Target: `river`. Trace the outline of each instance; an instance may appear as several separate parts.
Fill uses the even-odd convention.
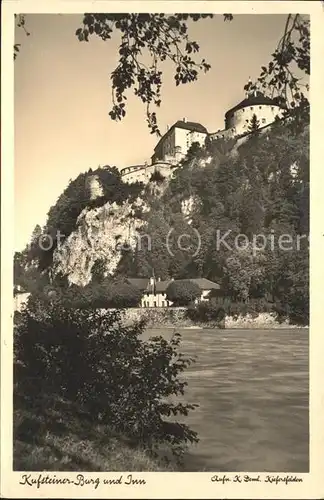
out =
[[[188,384],[185,396],[186,401],[200,404],[199,408],[191,412],[185,421],[190,427],[198,432],[200,440],[185,456],[184,469],[188,471],[210,471],[233,472],[240,471],[259,472],[309,472],[309,368],[308,363],[309,343],[309,333],[307,329],[246,330],[207,330],[179,329],[182,336],[181,351],[186,354],[198,356],[196,362],[184,373]],[[162,335],[167,338],[172,334],[172,330],[150,329],[144,336]]]

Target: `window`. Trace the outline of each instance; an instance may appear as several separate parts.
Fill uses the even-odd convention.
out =
[[[157,307],[157,304],[155,300],[154,303],[154,307]]]
[[[165,307],[165,301],[162,301],[162,307]]]
[[[252,105],[250,108],[250,110],[253,110],[254,109]]]
[[[246,123],[250,122],[248,121],[250,120],[246,119]]]
[[[264,118],[262,118],[262,123],[266,123],[266,119]]]
[[[260,111],[262,108],[262,106],[259,106]]]

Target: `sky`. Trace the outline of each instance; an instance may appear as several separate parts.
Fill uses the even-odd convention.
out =
[[[120,122],[113,122],[108,114],[112,106],[110,76],[118,61],[118,39],[103,41],[96,37],[90,37],[89,43],[79,42],[75,34],[76,29],[82,25],[82,14],[27,14],[26,27],[31,34],[28,38],[21,29],[16,31],[16,43],[21,43],[21,49],[14,64],[15,80],[15,250],[22,250],[28,242],[36,224],[45,225],[48,211],[68,184],[70,179],[75,179],[79,173],[105,165],[115,165],[119,168],[149,161],[158,138],[150,133],[146,121],[144,105],[132,93],[128,96],[126,117]],[[267,65],[283,31],[286,15],[235,15],[233,22],[224,22],[221,15],[189,24],[189,36],[200,44],[199,58],[204,58],[211,66],[210,71],[200,76],[197,82],[176,87],[173,79],[174,69],[170,64],[163,64],[162,105],[157,111],[158,124],[162,133],[177,120],[184,118],[201,123],[211,132],[224,128],[224,113],[244,98],[243,88],[249,77],[253,79],[259,77],[261,65]]]

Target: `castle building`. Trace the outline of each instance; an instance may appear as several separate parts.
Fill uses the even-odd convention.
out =
[[[272,99],[266,96],[259,91],[255,90],[253,92],[247,93],[245,99],[243,100],[225,113],[225,129],[209,134],[209,137],[214,140],[220,138],[227,139],[247,134],[253,117],[255,115],[259,124],[260,129],[269,125],[275,121],[276,117],[282,118],[285,110],[285,108],[278,99],[274,98]]]
[[[154,149],[154,153],[151,158],[151,164],[137,165],[124,168],[121,172],[123,181],[130,183],[138,181],[139,182],[147,183],[154,172],[159,171],[165,177],[170,177],[177,166],[183,158],[185,158],[189,150],[193,143],[198,143],[202,146],[205,145],[207,137],[212,140],[238,138],[249,134],[252,119],[255,116],[260,129],[267,127],[278,118],[282,118],[286,108],[278,98],[269,98],[255,88],[251,91],[247,92],[244,99],[225,113],[225,128],[212,133],[209,133],[205,127],[199,123],[188,121],[184,118],[173,124],[160,139]]]
[[[187,121],[184,117],[183,121],[178,121],[174,124],[167,131],[161,138],[154,149],[154,153],[151,159],[153,164],[158,161],[168,162],[172,164],[178,164],[186,155],[192,144],[196,142],[203,146],[208,135],[207,129],[199,123]]]
[[[146,183],[149,181],[152,168],[146,164],[141,164],[139,165],[134,165],[127,167],[126,167],[121,170],[121,174],[123,181],[128,183],[141,182]]]

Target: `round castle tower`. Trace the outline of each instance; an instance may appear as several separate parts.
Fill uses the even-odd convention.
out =
[[[235,135],[241,135],[247,133],[251,124],[251,121],[254,115],[256,116],[258,123],[260,129],[274,122],[277,117],[282,118],[285,108],[277,98],[270,98],[266,96],[256,88],[251,91],[247,92],[245,99],[226,112],[225,117],[225,130],[235,130]]]

